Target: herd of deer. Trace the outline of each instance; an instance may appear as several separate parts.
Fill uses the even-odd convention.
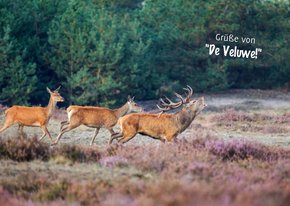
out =
[[[183,89],[187,91],[185,99],[179,94],[175,92],[175,96],[180,100],[177,102],[173,102],[168,98],[160,99],[160,105],[156,105],[161,112],[159,114],[143,113],[143,109],[134,102],[134,98],[128,97],[128,101],[124,105],[117,109],[110,109],[101,107],[85,106],[77,106],[73,105],[68,107],[67,110],[68,120],[61,122],[61,130],[54,143],[47,127],[48,123],[56,106],[57,102],[63,102],[64,98],[59,93],[59,88],[53,91],[51,91],[48,87],[47,90],[50,95],[49,104],[45,107],[36,107],[12,106],[5,111],[5,122],[3,126],[0,130],[0,133],[14,124],[18,124],[19,126],[18,130],[23,138],[23,126],[35,127],[39,127],[42,129],[43,133],[39,140],[42,140],[47,134],[53,145],[56,145],[63,134],[81,125],[84,125],[96,129],[90,143],[92,145],[97,135],[100,128],[106,128],[112,134],[109,141],[110,145],[114,139],[118,139],[118,142],[125,143],[132,139],[137,133],[149,136],[162,142],[175,140],[173,139],[187,128],[198,114],[203,110],[206,105],[203,97],[193,100],[190,99],[193,94],[192,88],[189,86]],[[181,110],[173,114],[163,114],[163,112],[183,106]],[[121,130],[119,133],[115,133],[113,128],[118,122]]]

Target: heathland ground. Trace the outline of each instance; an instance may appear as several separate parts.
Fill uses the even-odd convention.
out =
[[[57,146],[50,147],[48,139],[40,143],[34,140],[42,134],[39,128],[24,128],[28,139],[21,139],[17,137],[17,126],[13,126],[1,134],[0,151],[0,205],[51,205],[157,205],[287,205],[290,200],[290,94],[282,91],[234,90],[226,93],[210,94],[204,94],[208,106],[196,119],[184,133],[180,134],[177,142],[164,144],[160,142],[138,134],[133,140],[124,145],[119,145],[115,142],[112,146],[107,145],[109,133],[103,128],[97,137],[93,146],[88,146],[93,133],[93,129],[82,126],[65,134]],[[48,128],[51,134],[55,138],[59,131],[59,123],[67,118],[64,109],[59,109],[51,120]],[[147,112],[157,112],[154,101],[140,102]],[[0,121],[3,123],[3,114]],[[195,94],[196,97],[203,94]]]

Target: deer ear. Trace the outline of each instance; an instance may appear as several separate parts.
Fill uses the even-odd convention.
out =
[[[57,89],[54,90],[57,92],[58,92],[61,87],[60,85]]]
[[[128,95],[128,101],[131,102],[132,100],[130,95]]]
[[[135,96],[134,95],[131,99],[131,101],[134,101]]]
[[[47,92],[51,94],[52,93],[51,90],[47,87],[46,86]]]

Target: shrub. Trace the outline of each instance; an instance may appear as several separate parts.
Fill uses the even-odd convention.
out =
[[[91,148],[74,145],[61,145],[57,147],[50,148],[49,144],[42,142],[38,141],[36,137],[32,138],[20,138],[0,139],[0,158],[5,158],[17,161],[29,161],[33,160],[38,159],[46,161],[50,159],[50,158],[54,159],[58,159],[57,157],[61,156],[68,160],[75,162],[92,162],[90,161],[97,162],[101,157],[101,153],[95,149]]]
[[[49,146],[45,143],[39,142],[37,138],[35,137],[33,138],[13,138],[6,140],[0,140],[0,152],[1,158],[8,158],[17,161],[30,161],[36,159],[47,160],[49,156]]]
[[[228,122],[245,121],[255,121],[254,115],[249,114],[245,112],[239,111],[234,110],[236,109],[231,108],[224,111],[225,112],[216,115],[211,118],[212,121],[219,122]]]
[[[61,181],[54,183],[49,184],[48,186],[43,189],[39,191],[36,197],[36,199],[40,200],[41,201],[50,201],[63,198],[65,197],[67,189],[68,189],[69,183],[65,180],[61,180]]]
[[[109,157],[104,157],[100,159],[99,163],[101,163],[99,164],[106,167],[110,167],[121,166],[126,165],[128,164],[128,160],[125,158],[121,156],[107,156]]]
[[[38,205],[68,205],[72,204],[79,205],[138,205],[142,206],[159,205],[199,205],[203,206],[214,205],[256,206],[261,205],[289,205],[290,183],[289,163],[290,151],[282,148],[266,146],[251,142],[239,140],[233,140],[227,141],[215,138],[205,133],[200,134],[201,138],[196,137],[192,140],[181,140],[176,143],[137,145],[128,144],[123,146],[113,145],[101,152],[94,149],[82,146],[74,146],[60,145],[51,149],[50,158],[64,156],[69,160],[89,162],[89,164],[77,164],[72,167],[45,163],[44,171],[18,170],[7,178],[7,168],[19,168],[19,165],[12,161],[8,161],[3,165],[12,164],[3,169],[4,175],[0,176],[0,184],[5,192],[1,192],[0,186],[0,194],[12,199],[14,194],[17,200],[25,199],[21,204],[26,206],[26,201]],[[88,169],[82,170],[75,169],[75,167],[83,167],[93,163],[93,170]],[[111,168],[96,167],[95,161]],[[126,163],[126,168],[113,167]],[[24,165],[35,164],[34,162],[22,164]],[[37,164],[43,164],[40,160]]]
[[[287,133],[288,131],[287,129],[280,126],[267,125],[269,126],[264,126],[262,130],[262,132],[266,134],[268,133],[272,134],[283,133]]]
[[[101,153],[95,149],[92,148],[75,145],[74,145],[65,144],[58,147],[53,148],[51,152],[52,153],[51,155],[52,157],[59,156],[59,155],[64,157],[75,162],[98,162],[101,157]]]
[[[275,160],[279,158],[280,157],[285,157],[289,155],[289,151],[281,149],[272,148],[255,143],[239,140],[235,140],[226,142],[222,140],[213,140],[205,143],[205,148],[215,155],[216,155],[222,158],[222,160],[237,160],[241,159],[242,160],[252,158],[266,161]]]
[[[27,198],[29,197],[30,193],[34,193],[38,191],[41,187],[47,187],[50,183],[48,182],[50,181],[45,178],[38,176],[36,172],[31,171],[29,172],[22,173],[18,174],[15,178],[14,181],[7,179],[1,181],[1,184],[5,190],[6,190],[12,194],[16,194],[22,197]]]
[[[285,113],[285,114],[277,116],[275,119],[275,123],[280,123],[278,124],[286,123],[290,123],[290,114],[289,113]]]
[[[13,195],[11,195],[8,191],[4,190],[2,186],[0,186],[0,205],[7,205],[11,206],[24,205],[28,205],[26,201],[21,198],[13,197]]]

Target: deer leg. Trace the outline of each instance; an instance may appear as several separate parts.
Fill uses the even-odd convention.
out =
[[[132,135],[125,137],[122,138],[117,141],[121,143],[123,144],[127,142],[133,138],[134,138],[136,134],[132,134]]]
[[[51,142],[53,142],[53,140],[48,130],[47,129],[47,134],[50,139]]]
[[[47,134],[49,136],[51,140],[52,140],[47,128],[46,125],[42,125],[44,126],[41,126],[42,132],[43,130],[43,134],[40,138],[39,141],[41,141]]]
[[[109,131],[111,135],[109,142],[109,144],[110,144],[112,136],[116,135],[117,134],[119,133],[115,133],[113,129],[113,128],[110,127],[106,129],[110,130]]]
[[[158,139],[163,143],[165,143],[166,140],[162,138]]]
[[[68,121],[62,121],[60,124],[62,125],[68,123]]]
[[[112,128],[107,128],[109,131],[111,135],[111,136],[115,134],[116,134]]]
[[[130,131],[132,132],[128,132],[124,134],[122,138],[117,141],[123,144],[127,142],[133,138],[137,133],[134,131]]]
[[[95,139],[95,138],[97,135],[99,131],[99,128],[96,128],[94,134],[94,135],[91,140],[90,145],[93,145],[93,143]]]
[[[164,141],[169,142],[176,142],[176,140],[177,134],[174,134],[166,137],[165,135]]]
[[[8,128],[14,123],[6,120],[3,126],[0,130],[0,133],[7,129]]]
[[[111,144],[113,140],[119,138],[123,136],[123,134],[121,133],[114,133],[116,134],[112,134],[110,140],[109,139],[109,144]]]
[[[63,134],[79,126],[79,124],[71,125],[70,123],[67,127],[63,128],[57,137],[55,141],[56,142],[54,142],[51,144],[52,146],[57,144]]]
[[[123,144],[127,142],[133,138],[137,134],[137,130],[136,129],[133,125],[129,125],[124,127],[124,124],[122,130],[123,135],[124,136],[117,141]]]
[[[69,122],[67,121],[63,121],[59,124],[61,124],[60,128],[61,130],[64,126],[69,124]]]

